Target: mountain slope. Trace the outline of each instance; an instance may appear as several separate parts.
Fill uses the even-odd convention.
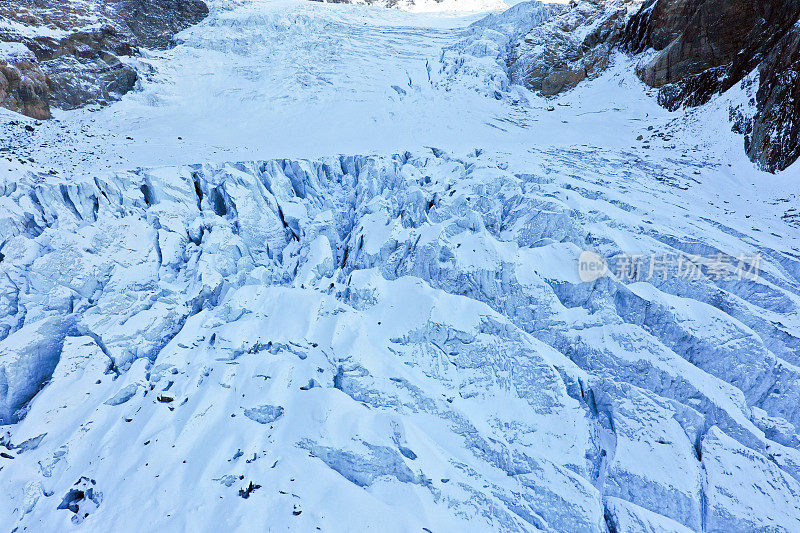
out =
[[[57,112],[56,120],[40,125],[7,115],[0,183],[0,439],[0,522],[14,530],[232,530],[545,531],[793,531],[800,527],[800,312],[800,235],[797,231],[791,171],[777,177],[753,170],[732,134],[711,131],[696,139],[691,129],[727,123],[728,100],[699,110],[668,113],[642,89],[625,57],[612,56],[608,70],[553,99],[541,99],[510,83],[503,55],[519,20],[534,27],[551,15],[534,6],[516,7],[512,26],[499,16],[469,27],[474,17],[415,15],[362,6],[335,6],[290,1],[213,4],[208,20],[180,35],[181,45],[146,59],[152,71],[140,91],[105,109]],[[586,249],[608,260],[609,274],[586,281],[577,268]],[[668,258],[699,265],[699,275],[658,270],[653,261]],[[636,277],[625,264],[633,253],[645,261]]]
[[[658,101],[669,109],[703,106],[721,94],[735,89],[738,85],[757,86],[758,92],[746,106],[753,112],[732,114],[735,130],[744,136],[745,149],[751,160],[769,172],[784,171],[800,157],[797,128],[800,116],[793,93],[799,71],[796,56],[800,5],[797,1],[711,0],[581,0],[572,3],[550,19],[512,38],[505,54],[512,80],[544,95],[554,95],[573,88],[585,80],[598,77],[608,67],[617,51],[624,50],[636,57],[635,72],[649,86],[658,89]],[[509,13],[501,16],[513,20],[513,14]]]

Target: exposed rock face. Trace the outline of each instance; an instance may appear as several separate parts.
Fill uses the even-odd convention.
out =
[[[759,68],[760,83],[757,98],[758,109],[746,138],[746,148],[751,159],[768,171],[784,170],[800,157],[800,27],[795,26],[773,49]]]
[[[800,17],[800,2],[796,0],[650,0],[631,18],[626,31],[625,40],[631,50],[637,53],[651,48],[659,52],[656,56],[640,65],[637,73],[644,82],[653,87],[660,88],[659,101],[668,108],[675,109],[683,105],[695,106],[704,104],[714,95],[729,90],[757,68],[761,85],[758,92],[756,113],[752,123],[744,126],[747,153],[752,160],[768,171],[783,170],[798,158],[797,133],[798,106],[792,97],[797,90],[798,58],[800,46],[795,25]]]
[[[207,6],[202,0],[105,0],[112,15],[123,21],[126,26],[135,37],[137,44],[146,48],[163,49],[170,46],[174,35],[197,23],[207,16],[209,11]]]
[[[509,56],[509,68],[512,80],[544,95],[554,95],[574,87],[587,78],[592,78],[603,72],[608,65],[610,52],[622,39],[631,5],[641,3],[628,0],[591,0],[574,4],[545,24],[535,28],[511,49]]]
[[[664,3],[648,0],[640,11],[631,18],[627,31],[629,41],[641,50],[651,48],[662,50],[681,35],[683,27],[702,0],[681,0],[673,2],[668,6]]]
[[[783,170],[799,158],[800,105],[798,101],[798,77],[800,73],[800,0],[577,0],[552,18],[511,43],[507,55],[508,70],[512,80],[544,95],[555,95],[599,74],[607,67],[611,52],[620,47],[634,54],[655,51],[644,56],[636,72],[647,85],[659,89],[659,103],[671,110],[684,106],[698,106],[706,103],[715,95],[730,90],[753,72],[760,82],[752,118],[736,117],[735,129],[744,134],[747,153],[762,169],[772,172]]]
[[[203,19],[209,13],[206,5],[200,0],[161,0],[150,2],[139,0],[92,0],[88,2],[47,0],[43,1],[21,0],[11,5],[0,5],[0,53],[6,47],[14,52],[14,60],[7,61],[3,73],[6,82],[0,81],[0,105],[39,119],[50,118],[50,105],[64,109],[73,109],[91,103],[108,103],[134,88],[137,77],[135,70],[121,61],[119,57],[137,54],[138,47],[167,48],[176,33]]]
[[[650,0],[630,21],[626,36],[634,52],[652,48],[660,52],[652,60],[642,65],[639,72],[643,81],[654,87],[662,87],[671,83],[685,82],[692,77],[701,76],[700,82],[708,84],[709,88],[699,87],[693,91],[689,89],[683,96],[701,102],[704,96],[728,89],[756,67],[764,56],[794,24],[800,15],[800,2],[741,0]],[[697,95],[698,90],[705,94]]]
[[[48,88],[46,75],[35,62],[28,60],[20,60],[18,61],[0,61],[0,104],[12,110],[39,119],[46,119],[50,117],[50,112],[47,100]]]
[[[132,89],[137,79],[134,69],[122,63],[118,56],[127,56],[135,53],[136,49],[128,35],[110,24],[97,28],[90,28],[72,33],[60,38],[40,37],[23,40],[24,45],[31,49],[48,78],[49,104],[64,109],[73,109],[94,102],[109,102]]]

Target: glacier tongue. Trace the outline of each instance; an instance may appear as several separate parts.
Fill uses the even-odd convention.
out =
[[[656,170],[643,161],[620,190],[605,152],[586,150],[564,172],[564,151],[542,151],[512,164],[480,150],[460,158],[437,150],[384,157],[368,156],[165,167],[66,181],[33,174],[0,183],[3,236],[0,269],[0,413],[7,432],[2,438],[0,522],[20,529],[60,530],[79,523],[94,530],[203,530],[223,527],[315,530],[456,531],[466,529],[516,531],[798,531],[800,390],[798,261],[698,214],[666,226],[650,223],[656,212],[674,210],[670,195],[647,195],[649,210],[627,204],[633,183],[645,184]],[[653,254],[757,251],[765,257],[759,281],[663,280],[626,284],[611,276],[587,283],[578,279],[577,256],[588,247],[608,257],[630,250]]]

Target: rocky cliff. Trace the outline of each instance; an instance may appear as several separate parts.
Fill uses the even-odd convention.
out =
[[[513,80],[545,95],[551,96],[573,88],[585,79],[594,77],[603,72],[608,65],[610,53],[622,40],[626,23],[630,15],[632,1],[627,0],[575,2],[548,22],[537,27],[512,46],[509,56],[510,73]]]
[[[797,23],[800,18],[800,1],[790,0],[650,0],[629,20],[624,37],[632,51],[637,52],[653,49],[659,53],[641,63],[637,73],[644,82],[653,87],[660,88],[659,100],[665,106],[673,109],[683,105],[702,105],[712,97],[733,87],[756,69],[759,81],[756,115],[744,127],[747,153],[763,168],[770,171],[783,170],[800,156],[797,137],[800,126],[800,105],[794,97],[797,91],[798,57],[800,46]]]
[[[585,79],[599,75],[607,66],[612,52],[621,49],[641,57],[636,73],[644,83],[659,90],[659,102],[669,109],[706,104],[713,96],[732,88],[752,74],[759,82],[752,117],[737,120],[735,127],[744,134],[747,153],[762,169],[773,172],[785,169],[800,157],[797,139],[800,126],[800,105],[796,96],[800,49],[800,2],[792,0],[581,0],[572,2],[563,12],[519,39],[509,48],[508,61],[511,79],[545,95],[553,95],[572,88]]]
[[[132,89],[137,79],[136,71],[119,59],[137,53],[140,47],[158,49],[167,48],[176,33],[201,20],[208,14],[208,7],[201,0],[92,0],[87,2],[51,0],[17,0],[0,3],[0,105],[38,119],[50,118],[50,106],[72,109],[91,103],[107,103]]]
[[[753,120],[746,124],[746,146],[748,153],[752,159],[768,170],[781,170],[786,168],[800,157],[800,81],[800,28],[796,24],[772,49],[758,69],[760,82],[757,97],[757,113]]]

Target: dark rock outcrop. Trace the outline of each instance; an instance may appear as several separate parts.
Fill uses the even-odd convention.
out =
[[[136,72],[112,54],[100,52],[96,57],[81,59],[71,55],[65,55],[44,63],[48,73],[52,104],[63,109],[74,109],[90,103],[108,103],[133,89],[137,80]]]
[[[748,155],[764,169],[771,172],[784,170],[800,157],[800,26],[794,26],[772,50],[759,67],[760,84],[757,94],[757,112],[753,119],[745,138]]]
[[[18,61],[0,61],[0,103],[13,111],[41,120],[50,118],[50,109],[47,101],[48,87],[48,80],[46,75],[35,62],[28,60],[20,60]]]
[[[200,21],[208,14],[208,7],[201,0],[90,0],[82,2],[75,0],[17,0],[0,4],[0,106],[43,120],[50,117],[50,106],[71,110],[91,103],[105,104],[112,101],[134,88],[137,78],[136,71],[119,58],[137,54],[139,48],[164,49],[171,45],[175,34]],[[3,46],[12,50],[17,57],[2,57]]]
[[[532,30],[510,50],[508,62],[512,81],[523,85],[545,96],[551,96],[573,88],[583,81],[597,76],[608,67],[611,52],[621,41],[626,24],[629,0],[592,0],[579,3],[565,9],[551,20]]]
[[[164,49],[171,46],[174,35],[199,22],[205,18],[209,12],[207,5],[202,0],[106,0],[109,11],[118,19],[123,22],[135,39],[138,46],[154,49]]]
[[[635,53],[650,49],[658,51],[657,55],[639,66],[637,73],[646,84],[659,89],[659,102],[669,109],[705,104],[715,95],[729,90],[757,69],[760,82],[756,103],[756,112],[750,124],[736,125],[745,135],[747,152],[751,159],[764,169],[772,172],[784,169],[799,157],[798,138],[800,106],[797,101],[800,44],[797,24],[800,17],[800,0],[648,0],[630,20],[626,29],[625,40],[629,49]]]
[[[700,106],[753,76],[759,83],[752,110],[746,113],[732,112],[735,130],[744,134],[747,154],[759,167],[771,172],[783,170],[800,157],[800,25],[800,0],[574,0],[564,11],[519,39],[510,48],[507,59],[511,80],[547,96],[571,89],[584,80],[593,78],[604,71],[614,50],[622,49],[642,57],[636,73],[645,84],[658,89],[658,102],[672,111],[684,106]]]
[[[639,52],[652,48],[660,53],[640,67],[638,73],[641,79],[650,86],[659,88],[672,84],[680,84],[679,90],[665,91],[664,104],[673,108],[683,103],[694,105],[702,104],[714,94],[727,90],[753,71],[800,18],[800,0],[650,0],[631,18],[626,31],[626,38],[632,51]]]

